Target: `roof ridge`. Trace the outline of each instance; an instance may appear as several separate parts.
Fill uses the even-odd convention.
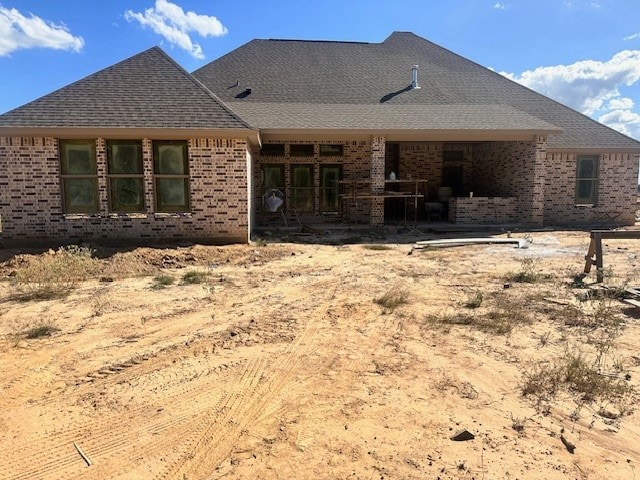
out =
[[[216,103],[236,120],[249,129],[252,129],[252,127],[207,87],[179,64],[162,49],[158,45],[151,48],[158,51],[178,69],[186,78],[190,80]]]
[[[270,38],[263,41],[280,42],[294,42],[317,43],[328,43],[347,44],[371,45],[371,42],[355,41],[330,40],[305,39],[286,39]]]

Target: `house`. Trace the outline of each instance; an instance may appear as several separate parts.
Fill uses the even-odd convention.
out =
[[[380,43],[279,40],[254,40],[190,74],[155,47],[0,116],[0,239],[6,243],[32,240],[119,239],[153,240],[185,238],[210,242],[246,242],[255,226],[283,223],[292,214],[306,223],[337,221],[365,221],[375,226],[404,217],[430,219],[433,213],[459,223],[518,223],[526,225],[587,225],[603,221],[620,226],[635,223],[639,143],[579,113],[409,32],[396,32]]]

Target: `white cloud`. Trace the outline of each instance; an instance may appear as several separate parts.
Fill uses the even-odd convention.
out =
[[[505,4],[500,2],[497,2],[493,7],[494,9],[505,10],[508,8],[508,5]]]
[[[125,13],[125,19],[130,22],[136,21],[144,27],[148,27],[163,37],[170,43],[189,52],[195,58],[200,59],[204,58],[201,46],[192,40],[190,33],[194,33],[202,37],[215,37],[227,34],[227,29],[215,16],[200,15],[190,11],[186,12],[179,6],[166,0],[156,0],[154,7],[146,9],[143,14],[128,9]]]
[[[20,49],[41,48],[46,48],[62,50],[80,51],[85,43],[82,37],[73,36],[64,24],[57,24],[42,19],[32,14],[24,15],[14,8],[10,9],[0,6],[0,56],[5,56]]]
[[[633,34],[623,38],[624,41],[629,41],[637,39],[640,39],[640,32]]]
[[[540,67],[517,75],[501,72],[505,76],[590,116],[601,115],[602,121],[619,129],[621,122],[629,121],[632,129],[636,118],[619,112],[632,112],[633,100],[621,97],[620,88],[632,86],[640,81],[640,50],[626,50],[618,53],[606,61],[586,60],[567,65]],[[618,115],[608,115],[618,111]]]
[[[616,109],[605,114],[599,117],[597,120],[629,136],[640,139],[640,114],[639,114],[628,109]]]
[[[624,110],[629,109],[629,110],[634,108],[635,103],[633,99],[624,97],[616,98],[609,101],[607,108],[609,110]]]

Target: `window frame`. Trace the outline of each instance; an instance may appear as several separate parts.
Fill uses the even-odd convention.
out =
[[[319,144],[319,155],[322,157],[340,157],[344,156],[344,144]]]
[[[110,212],[117,213],[140,213],[145,211],[146,205],[145,198],[144,165],[142,150],[142,140],[106,140],[107,152],[107,178],[109,197],[109,206]],[[111,171],[112,163],[112,147],[120,145],[131,145],[136,147],[138,158],[137,173],[114,173]],[[114,185],[118,179],[136,179],[140,189],[140,196],[141,202],[137,206],[125,205],[119,205],[115,203]]]
[[[154,203],[155,211],[159,213],[186,213],[190,212],[191,206],[191,194],[189,160],[188,140],[153,140],[153,174],[154,196]],[[182,167],[183,173],[179,174],[175,173],[160,173],[160,162],[159,151],[161,147],[166,145],[173,146],[180,146],[182,151]],[[160,202],[162,188],[161,185],[165,180],[182,180],[183,186],[185,203],[182,205],[171,206],[161,205]]]
[[[600,159],[598,155],[578,155],[576,163],[575,201],[577,205],[590,205],[594,206],[597,205],[598,192],[599,168]],[[581,164],[586,161],[593,162],[592,176],[586,177],[580,176],[581,168]],[[584,182],[590,182],[590,197],[579,197],[580,189],[580,184]]]
[[[283,196],[283,204],[278,209],[278,211],[286,209],[286,178],[285,163],[265,163],[260,165],[261,181],[261,199],[260,206],[263,212],[268,213],[274,213],[265,208],[264,203],[264,197],[268,190],[275,189],[279,190]],[[279,177],[280,183],[279,185],[266,186],[266,180],[267,176],[265,170],[269,168],[278,168],[280,171]]]
[[[319,207],[321,213],[336,213],[340,212],[342,207],[340,195],[340,182],[343,172],[342,165],[336,164],[321,164],[319,173],[320,177],[319,182]],[[334,168],[338,170],[338,178],[335,186],[330,187],[324,186],[324,177],[323,170],[327,169],[329,168]],[[336,209],[328,209],[324,208],[324,197],[325,191],[335,190],[336,200]]]
[[[261,156],[272,157],[285,157],[285,143],[267,143],[262,145],[261,152]]]
[[[96,139],[71,140],[61,139],[58,144],[59,150],[60,182],[62,197],[62,206],[64,214],[94,214],[99,213],[100,207],[98,173],[96,153]],[[86,145],[90,146],[91,166],[93,171],[89,173],[74,174],[69,172],[69,165],[68,150],[64,147],[67,145]],[[72,207],[69,196],[71,189],[70,184],[75,180],[90,180],[92,184],[93,196],[93,204],[90,206]]]
[[[290,156],[293,157],[304,157],[306,158],[315,156],[315,151],[314,144],[290,144],[289,146]],[[299,150],[296,153],[295,150]]]
[[[298,212],[307,213],[313,213],[315,210],[315,166],[312,164],[291,164],[290,167],[291,202],[291,207]],[[295,170],[303,168],[308,169],[311,182],[311,186],[297,186],[295,181],[296,179]],[[311,200],[309,208],[298,208],[296,201],[304,198],[308,198]]]

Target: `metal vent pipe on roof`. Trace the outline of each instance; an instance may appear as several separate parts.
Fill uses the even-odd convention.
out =
[[[412,68],[412,84],[411,82],[412,89],[419,89],[421,88],[418,83],[418,65],[414,65]]]

